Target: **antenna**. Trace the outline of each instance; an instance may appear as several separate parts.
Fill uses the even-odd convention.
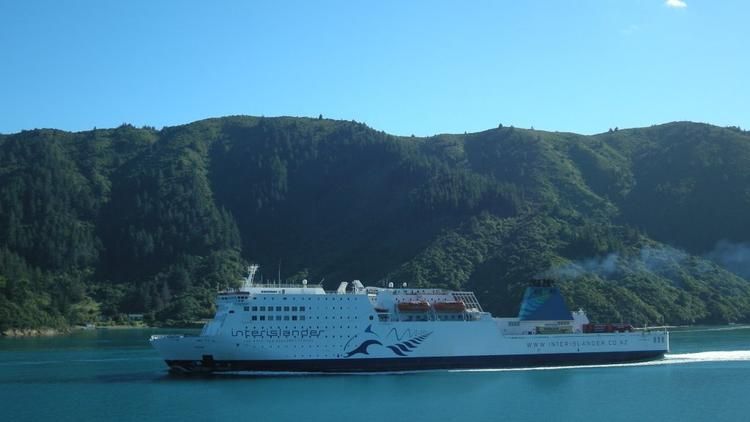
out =
[[[278,270],[278,274],[277,279],[279,286],[281,283],[281,275],[280,277],[281,271],[281,259],[279,259]]]

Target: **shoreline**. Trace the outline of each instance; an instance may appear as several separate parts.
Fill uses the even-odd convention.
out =
[[[10,328],[3,331],[2,330],[1,337],[10,338],[40,337],[49,337],[68,334],[72,332],[71,328],[60,329],[45,327],[41,328]]]

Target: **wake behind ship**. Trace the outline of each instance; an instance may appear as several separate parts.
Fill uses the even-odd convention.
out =
[[[305,280],[301,286],[253,285],[252,277],[257,267],[253,267],[242,289],[219,293],[217,300],[217,314],[204,327],[200,335],[153,335],[150,340],[172,371],[188,373],[237,372],[382,372],[439,369],[467,369],[592,364],[643,361],[662,357],[669,349],[669,333],[665,330],[635,330],[628,324],[591,324],[583,311],[570,312],[557,288],[550,286],[528,287],[517,318],[496,318],[482,309],[473,293],[431,289],[365,287],[358,281],[342,283],[336,292],[327,292],[320,286],[308,287]]]

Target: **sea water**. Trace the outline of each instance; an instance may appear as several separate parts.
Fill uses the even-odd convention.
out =
[[[77,421],[86,420],[131,421],[307,421],[550,421],[750,421],[750,326],[680,328],[671,333],[671,351],[663,360],[638,364],[629,364],[501,370],[440,371],[396,374],[263,376],[220,376],[201,378],[169,375],[163,362],[147,342],[150,335],[160,330],[92,330],[51,338],[0,339],[0,421]]]

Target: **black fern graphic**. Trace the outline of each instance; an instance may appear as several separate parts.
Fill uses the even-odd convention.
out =
[[[411,352],[418,347],[418,345],[428,337],[432,333],[427,333],[396,344],[387,346],[394,353],[399,356],[405,357],[409,355],[406,355]]]

